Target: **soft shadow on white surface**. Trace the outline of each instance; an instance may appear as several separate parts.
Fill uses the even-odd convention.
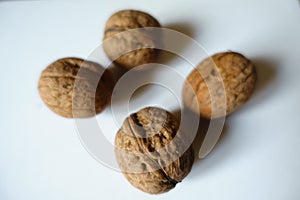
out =
[[[179,23],[165,24],[164,27],[165,27],[169,29],[170,29],[181,32],[182,33],[188,36],[193,38],[195,35],[195,29],[193,25],[188,22],[177,22]],[[198,32],[197,34],[199,34]]]
[[[278,67],[276,63],[276,61],[273,61],[269,59],[259,58],[255,58],[251,60],[254,64],[256,68],[258,79],[258,81],[256,85],[256,89],[253,94],[263,92],[264,88],[271,84],[274,79],[276,79]]]
[[[225,154],[224,155],[221,159],[217,159],[213,160],[205,158],[203,159],[199,159],[199,152],[202,145],[205,137],[207,133],[209,126],[212,121],[207,119],[201,118],[200,117],[198,125],[198,129],[192,145],[194,150],[194,155],[195,159],[192,172],[189,176],[192,179],[197,179],[203,173],[209,173],[209,169],[218,166],[219,163],[224,159],[226,159],[226,152],[222,152]],[[184,118],[184,123],[181,127],[182,131],[188,134],[190,131],[190,127],[194,127],[195,125],[194,123],[196,118],[199,118],[199,116],[193,112],[186,108],[184,108],[183,111],[185,119]],[[221,146],[223,141],[226,137],[228,133],[228,128],[226,124],[225,122],[220,138],[214,147],[211,153],[212,155],[214,152],[219,150],[219,146]],[[177,110],[172,113],[178,118],[176,119],[181,119],[182,114],[180,110]],[[207,157],[211,157],[209,153]]]
[[[186,35],[192,38],[193,38],[194,34],[194,29],[192,25],[187,22],[180,22],[182,23],[165,24],[164,27],[169,29],[177,31]],[[179,58],[179,56],[174,54],[173,53],[162,50],[159,51],[158,63],[165,64],[167,65]],[[177,45],[180,45],[180,48],[184,49],[188,48],[189,44],[180,42],[182,43],[178,43]]]

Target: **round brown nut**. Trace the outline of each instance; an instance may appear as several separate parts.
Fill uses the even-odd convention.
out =
[[[152,194],[157,194],[166,192],[175,187],[176,184],[184,179],[191,170],[194,159],[191,143],[179,129],[179,123],[172,114],[162,109],[155,107],[147,107],[127,117],[117,134],[115,140],[115,154],[119,167],[128,181],[135,187],[145,192]]]
[[[256,80],[256,73],[254,65],[245,57],[239,53],[231,52],[225,52],[221,53],[218,53],[200,63],[189,75],[186,80],[183,89],[183,102],[186,107],[205,118],[216,118],[228,115],[233,112],[246,102],[253,92]],[[224,84],[214,84],[219,77],[220,77]],[[208,80],[211,84],[208,88]],[[214,114],[212,111],[212,106],[214,110]]]
[[[117,12],[110,17],[106,23],[104,36],[103,41],[103,46],[104,50],[110,59],[121,66],[125,67],[127,69],[131,69],[135,67],[140,65],[154,62],[156,60],[158,52],[155,48],[157,41],[156,37],[153,31],[152,32],[149,28],[141,30],[136,28],[155,27],[160,27],[159,22],[153,17],[147,13],[135,10],[122,10]],[[133,32],[132,29],[136,29]]]
[[[81,118],[94,116],[96,114],[101,112],[110,101],[111,93],[111,75],[105,71],[99,64],[81,59],[77,58],[62,58],[49,65],[41,74],[38,85],[39,94],[44,102],[52,111],[61,116],[68,118]]]

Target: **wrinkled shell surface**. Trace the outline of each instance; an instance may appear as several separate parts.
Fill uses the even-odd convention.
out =
[[[76,117],[77,118],[90,117],[102,111],[109,102],[111,95],[111,76],[107,72],[103,73],[105,69],[96,63],[86,61],[76,58],[64,58],[56,61],[49,65],[41,74],[38,85],[39,94],[44,102],[52,111],[61,116],[68,118]],[[98,81],[102,74],[101,81]]]
[[[196,113],[197,113],[206,118],[217,118],[233,112],[246,102],[253,92],[256,80],[256,73],[254,65],[245,57],[239,53],[231,52],[225,52],[213,55],[212,58],[208,58],[199,64],[197,68],[192,71],[187,78],[183,88],[183,99],[184,105]],[[212,98],[214,98],[214,102],[215,114],[212,116]],[[223,81],[223,87],[219,84],[215,84],[217,79]],[[209,91],[207,82],[213,83]],[[222,112],[223,109],[227,112]],[[221,76],[221,79],[217,78]]]
[[[157,50],[155,50],[156,39],[157,37],[149,30],[143,30],[127,31],[132,29],[148,27],[160,27],[159,22],[155,18],[148,14],[144,12],[133,10],[122,10],[112,15],[108,20],[106,24],[105,30],[103,47],[108,57],[116,63],[128,69],[144,64],[151,63],[155,61],[157,57]]]
[[[186,141],[186,137],[182,132],[178,131],[179,124],[172,114],[162,109],[154,107],[147,107],[133,114],[126,118],[122,126],[118,132],[115,139],[115,155],[120,168],[128,181],[137,188],[145,192],[152,194],[157,194],[166,192],[175,187],[175,185],[186,177],[190,171],[194,160],[193,153],[190,142]]]

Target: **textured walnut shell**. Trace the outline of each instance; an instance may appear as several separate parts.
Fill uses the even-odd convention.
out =
[[[185,106],[201,116],[209,119],[214,118],[222,117],[235,111],[247,101],[253,92],[256,80],[256,73],[254,65],[245,57],[239,53],[231,52],[225,52],[223,53],[218,53],[200,63],[189,75],[186,80],[183,89],[183,101]],[[220,84],[212,84],[209,91],[206,81],[210,81],[217,80],[220,76],[224,86],[220,87]],[[212,115],[212,98],[214,98],[214,107],[215,111]]]
[[[158,52],[155,48],[157,41],[157,37],[150,29],[144,30],[137,30],[137,28],[152,27],[160,27],[159,22],[155,18],[148,14],[144,12],[133,10],[123,10],[114,14],[110,17],[106,23],[104,36],[103,41],[103,47],[106,53],[110,59],[121,66],[125,67],[126,69],[130,69],[140,65],[154,62],[156,60]],[[128,31],[128,30],[136,29],[133,31]]]
[[[190,171],[194,160],[193,151],[190,143],[179,129],[179,124],[172,114],[162,109],[154,107],[147,107],[133,114],[126,118],[122,126],[118,132],[115,139],[115,155],[120,168],[128,181],[135,187],[145,192],[152,194],[157,194],[166,192],[175,187],[175,185],[186,177]]]
[[[90,117],[98,113],[100,113],[109,102],[111,95],[111,85],[112,83],[110,74],[104,71],[102,67],[96,63],[87,61],[77,58],[64,58],[56,61],[49,65],[41,74],[38,85],[39,94],[44,102],[52,111],[61,116],[68,118],[72,118],[74,117],[79,118]],[[100,75],[101,77],[100,81],[99,81]]]

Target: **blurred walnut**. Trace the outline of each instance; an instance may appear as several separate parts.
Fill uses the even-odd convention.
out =
[[[90,117],[101,112],[110,101],[111,93],[111,85],[112,83],[110,74],[108,72],[104,72],[104,68],[96,63],[82,60],[77,58],[64,58],[56,61],[51,64],[42,72],[38,85],[39,94],[44,102],[51,110],[57,114],[67,118],[79,118]],[[101,80],[99,80],[101,76]]]
[[[155,18],[148,14],[144,12],[133,10],[123,10],[114,14],[110,17],[106,23],[105,32],[103,40],[103,47],[106,53],[111,60],[125,68],[130,69],[138,66],[144,64],[155,62],[158,52],[155,48],[158,38],[154,31],[151,31],[149,28],[145,29],[138,29],[136,28],[155,27],[160,27],[159,22]]]
[[[232,113],[247,101],[253,92],[256,80],[256,73],[254,65],[249,60],[239,53],[231,52],[225,52],[216,54],[200,63],[189,75],[186,80],[183,89],[183,101],[185,106],[195,112],[208,119],[221,117]]]
[[[175,185],[186,177],[190,171],[194,160],[192,147],[187,135],[185,135],[179,130],[179,124],[172,114],[162,109],[154,107],[147,107],[133,114],[126,118],[122,126],[118,132],[115,139],[115,153],[118,164],[124,175],[131,184],[142,191],[152,194],[157,194],[166,192],[175,187]]]

